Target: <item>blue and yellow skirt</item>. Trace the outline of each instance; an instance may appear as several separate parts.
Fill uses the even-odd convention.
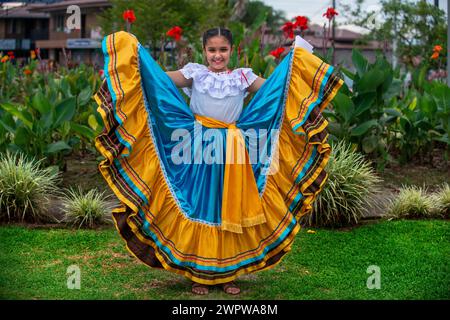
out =
[[[105,158],[98,168],[121,203],[112,213],[117,228],[131,253],[148,266],[165,269],[187,277],[197,282],[210,285],[228,282],[240,275],[274,267],[290,250],[295,236],[300,229],[299,218],[311,211],[313,202],[327,180],[325,168],[331,151],[328,143],[327,120],[322,117],[321,112],[336,94],[343,82],[333,72],[334,68],[302,48],[294,48],[282,61],[245,108],[236,123],[230,124],[193,114],[177,87],[133,35],[119,31],[104,38],[103,42],[105,82],[95,96],[106,129],[96,138],[96,147]],[[229,154],[239,154],[238,150],[243,150],[243,161],[235,161]]]

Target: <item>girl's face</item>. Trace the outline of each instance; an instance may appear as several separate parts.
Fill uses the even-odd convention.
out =
[[[205,56],[210,70],[214,72],[220,72],[227,71],[227,66],[229,62],[231,54],[233,49],[227,39],[223,36],[215,36],[208,39],[205,46],[203,50],[204,56]]]

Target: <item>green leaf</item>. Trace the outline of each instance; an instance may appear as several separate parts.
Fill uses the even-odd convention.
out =
[[[447,85],[443,84],[438,84],[432,89],[431,90],[431,94],[435,100],[437,105],[438,109],[444,112],[450,112],[450,89]]]
[[[330,122],[328,126],[328,129],[331,134],[337,137],[342,138],[344,134],[343,129],[341,124],[336,122]]]
[[[53,143],[50,144],[46,146],[45,151],[46,154],[56,153],[62,151],[68,150],[72,150],[72,149],[66,142],[61,140],[62,141],[60,141]]]
[[[355,74],[351,72],[351,71],[346,68],[342,66],[341,65],[340,69],[343,74],[344,74],[353,81],[355,78]]]
[[[5,129],[11,133],[15,134],[16,130],[11,126],[7,124],[1,119],[0,120],[0,125]]]
[[[362,54],[360,50],[354,48],[352,51],[352,60],[355,67],[357,71],[357,74],[361,77],[363,76],[367,69],[367,67],[368,63],[366,59]]]
[[[362,147],[363,151],[367,154],[372,153],[377,148],[378,144],[378,138],[375,136],[371,135],[366,137],[362,140]]]
[[[25,146],[29,143],[30,137],[30,136],[28,132],[25,127],[19,127],[16,132],[15,134],[14,143],[19,146]]]
[[[362,75],[360,80],[358,81],[357,86],[358,90],[363,93],[366,92],[375,92],[378,86],[382,84],[384,82],[386,75],[381,71],[377,69],[372,69]]]
[[[47,98],[41,93],[43,92],[38,92],[33,96],[31,106],[36,110],[42,115],[44,115],[50,112],[52,108],[51,104]]]
[[[75,97],[71,97],[69,98],[64,100],[57,105],[55,109],[55,120],[53,126],[54,128],[58,128],[64,121],[70,121],[73,117],[75,113],[76,107],[76,99]]]
[[[393,81],[393,77],[392,70],[388,69],[386,69],[382,72],[384,72],[384,80],[382,83],[382,92],[384,93],[388,92]]]
[[[385,116],[387,117],[382,117],[380,120],[380,122],[386,125],[389,124],[393,123],[397,120],[397,116]]]
[[[359,116],[367,110],[371,108],[376,98],[376,93],[365,93],[367,94],[362,94],[355,98],[356,109],[355,116]]]
[[[392,79],[392,82],[389,87],[383,94],[383,99],[386,101],[388,101],[394,97],[395,97],[399,96],[402,88],[403,83],[401,80],[397,79]]]
[[[399,110],[391,108],[387,108],[389,109],[384,109],[384,113],[387,113],[385,114],[393,116],[397,117],[401,117],[402,115],[402,114]]]
[[[275,69],[276,65],[274,64],[276,63],[270,60],[269,61],[267,67],[264,73],[264,78],[266,78],[266,79],[272,74]]]
[[[91,141],[93,140],[95,136],[95,131],[90,128],[89,127],[71,122],[71,126],[72,130],[81,136]]]
[[[45,130],[49,130],[54,124],[53,120],[54,116],[54,113],[52,109],[51,111],[43,115],[39,121],[41,127]]]
[[[352,129],[351,131],[351,135],[354,136],[359,136],[363,135],[367,132],[373,127],[377,125],[377,120],[372,119],[372,120],[367,121]]]
[[[428,93],[424,93],[420,100],[420,108],[429,119],[433,119],[436,113],[437,109],[437,107],[435,101],[432,96],[431,97]]]
[[[425,131],[427,131],[433,128],[433,127],[429,121],[424,120],[420,120],[416,122],[415,121],[414,126],[421,129]]]
[[[92,95],[92,90],[90,87],[86,87],[79,93],[78,98],[78,106],[83,106],[87,104],[91,99]]]
[[[99,126],[99,125],[94,114],[90,114],[88,118],[88,123],[91,128],[96,131]]]
[[[72,95],[69,82],[68,81],[66,78],[62,78],[59,84],[60,84],[60,89],[63,94],[64,97],[72,97]]]
[[[415,110],[415,109],[417,105],[417,97],[416,95],[408,106],[409,110]]]
[[[1,105],[2,108],[6,111],[12,115],[16,117],[24,123],[28,128],[32,129],[32,125],[33,119],[32,115],[27,111],[25,109],[21,109],[20,106],[11,104],[10,103],[6,103]]]
[[[348,96],[343,94],[339,92],[335,97],[333,103],[337,114],[341,115],[345,122],[348,123],[352,117],[355,108],[353,102]]]
[[[449,146],[450,144],[450,140],[448,134],[446,134],[440,137],[436,137],[432,139],[434,140],[437,141],[440,141],[448,144]]]

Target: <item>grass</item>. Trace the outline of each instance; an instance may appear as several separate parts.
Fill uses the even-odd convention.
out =
[[[230,297],[216,288],[211,289],[207,297],[194,296],[190,292],[189,280],[165,271],[148,268],[129,254],[115,229],[79,230],[34,228],[12,225],[0,227],[0,299],[7,299],[300,299],[450,299],[450,249],[449,245],[450,225],[448,220],[399,220],[395,221],[383,221],[364,225],[345,231],[317,229],[315,234],[308,234],[304,228],[298,235],[291,251],[281,263],[273,269],[240,277],[237,281],[243,292],[237,297]],[[81,290],[71,290],[67,288],[67,268],[74,263],[81,269]],[[366,269],[372,265],[380,266],[381,273],[381,289],[368,289],[366,283],[369,276]]]

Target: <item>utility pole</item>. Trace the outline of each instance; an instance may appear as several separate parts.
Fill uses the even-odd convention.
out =
[[[447,84],[450,88],[450,65],[449,58],[450,58],[448,54],[450,46],[450,1],[447,1],[447,52],[445,53],[447,56]]]
[[[332,22],[332,64],[336,63],[335,62],[335,19],[337,18],[333,17]],[[332,6],[335,10],[336,8],[336,0],[332,0]]]
[[[393,36],[392,53],[392,58],[393,68],[395,69],[397,66],[398,61],[397,58],[397,4],[395,1],[395,10],[393,19],[394,21],[394,32]]]

